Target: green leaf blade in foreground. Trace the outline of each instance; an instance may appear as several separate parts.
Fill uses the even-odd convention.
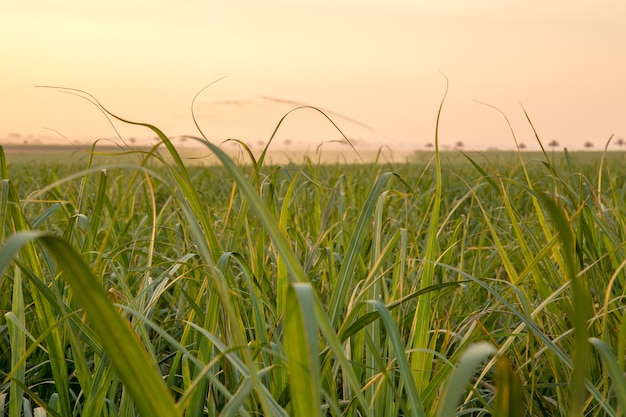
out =
[[[511,365],[511,363],[506,356],[499,356],[496,362],[496,391],[494,417],[524,417],[526,413],[523,395],[523,390],[520,379]]]
[[[396,325],[393,318],[385,305],[378,300],[371,300],[367,302],[374,307],[378,312],[388,332],[390,341],[393,347],[397,365],[405,383],[405,394],[408,398],[411,409],[412,415],[422,417],[426,416],[423,405],[416,388],[415,383],[412,377],[412,371],[405,352],[405,348],[402,342]]]
[[[70,245],[58,237],[32,232],[23,232],[12,237],[1,250],[0,272],[6,265],[7,257],[15,254],[23,245],[35,239],[39,239],[56,259],[59,269],[64,272],[64,277],[70,285],[77,300],[84,310],[96,334],[102,335],[101,342],[117,373],[142,415],[172,417],[179,415],[176,405],[162,378],[129,325],[117,312],[104,291],[83,260]]]
[[[343,261],[334,286],[328,309],[328,315],[334,327],[338,325],[349,289],[354,286],[354,268],[357,263],[359,254],[362,249],[366,232],[369,230],[367,225],[371,220],[379,197],[383,192],[387,184],[388,180],[394,173],[387,172],[380,175],[376,182],[370,191],[363,208],[360,214]]]
[[[422,393],[428,385],[433,363],[433,355],[430,350],[432,308],[431,304],[434,294],[428,293],[418,299],[410,331],[408,348],[413,351],[410,360],[414,370],[413,375],[418,392]],[[437,238],[437,233],[442,202],[442,177],[441,160],[439,150],[439,123],[448,89],[446,83],[446,90],[440,104],[435,125],[435,190],[432,200],[426,245],[423,261],[423,271],[418,289],[430,288],[435,282],[435,264],[440,250]]]
[[[193,137],[191,137],[210,149],[220,161],[249,201],[251,206],[257,214],[266,232],[271,238],[273,243],[276,247],[278,253],[282,256],[288,271],[291,282],[308,282],[308,278],[302,266],[291,249],[288,241],[283,234],[275,218],[242,173],[237,167],[231,158],[222,150],[217,146],[205,140]]]
[[[619,406],[622,410],[626,410],[626,379],[624,379],[623,372],[619,365],[617,358],[608,345],[602,340],[598,338],[590,338],[589,341],[599,353],[611,379],[613,384],[611,388],[615,391]]]
[[[21,361],[26,352],[26,334],[11,320],[6,320],[9,332],[11,347],[11,371],[14,375],[10,384],[9,413],[10,417],[18,417],[21,415],[23,390],[18,383],[24,384],[26,368],[25,361]],[[25,319],[24,300],[22,286],[22,280],[20,271],[16,268],[14,278],[12,304],[12,313],[23,329],[25,326]]]
[[[490,356],[496,353],[497,349],[492,345],[486,342],[479,342],[468,347],[466,351],[460,357],[457,367],[454,371],[447,385],[445,394],[441,400],[437,416],[442,417],[454,416],[461,400],[464,392],[470,381],[473,374],[480,364]]]
[[[571,355],[574,365],[569,383],[570,395],[570,406],[569,415],[573,417],[582,417],[584,413],[585,381],[589,364],[588,351],[588,321],[591,317],[591,301],[588,290],[579,274],[579,268],[576,258],[575,240],[572,228],[566,215],[553,199],[544,194],[539,194],[554,223],[555,228],[560,238],[563,258],[565,262],[565,277],[571,283],[573,302],[572,321],[574,325],[573,351]]]
[[[319,344],[315,319],[314,294],[311,285],[307,283],[292,283],[287,289],[285,313],[284,346],[287,356],[290,382],[291,400],[293,406],[294,416],[321,416],[320,403],[321,399],[320,386]]]

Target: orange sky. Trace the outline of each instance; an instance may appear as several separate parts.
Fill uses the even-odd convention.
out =
[[[534,138],[521,108],[523,104],[545,144],[553,139],[574,150],[588,140],[600,149],[611,134],[626,138],[626,4],[623,0],[589,1],[441,1],[395,0],[361,1],[283,0],[222,2],[153,0],[95,2],[63,1],[2,2],[0,17],[0,141],[9,142],[64,140],[91,142],[98,138],[114,136],[115,132],[94,106],[76,97],[33,86],[54,85],[87,90],[120,116],[159,125],[168,135],[197,134],[189,110],[194,95],[204,86],[226,75],[198,97],[195,110],[200,124],[210,141],[238,138],[252,144],[267,140],[283,114],[300,102],[325,109],[344,132],[362,146],[421,147],[434,140],[435,114],[445,89],[444,73],[449,80],[449,91],[441,121],[440,138],[443,146],[463,141],[467,149],[514,148],[506,123],[497,112],[475,101],[481,101],[500,108],[509,116],[519,140],[534,148]],[[290,115],[278,135],[279,144],[288,138],[293,145],[338,139],[337,133],[318,113],[300,110]],[[149,137],[151,133],[116,124],[123,137]]]

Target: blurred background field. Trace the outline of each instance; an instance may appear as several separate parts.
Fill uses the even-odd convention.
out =
[[[283,165],[309,163],[320,164],[363,164],[378,163],[383,164],[426,163],[434,156],[434,151],[405,149],[393,150],[388,148],[356,150],[344,145],[340,149],[336,146],[327,148],[323,146],[305,149],[269,149],[265,158],[265,165]],[[3,145],[8,164],[35,163],[42,162],[60,164],[67,164],[78,167],[87,163],[91,155],[96,165],[125,162],[123,158],[127,158],[129,162],[136,162],[152,148],[147,146],[139,146],[127,147],[107,145],[98,145],[93,148],[88,146],[60,145]],[[492,150],[484,151],[468,151],[450,150],[441,152],[442,162],[461,163],[469,163],[464,154],[472,158],[487,159],[492,163],[509,162],[516,163],[520,160],[517,152]],[[546,149],[547,154],[554,163],[558,164],[565,161],[567,154],[578,164],[590,163],[603,158],[607,161],[626,161],[626,155],[621,151],[605,152],[597,151],[554,151]],[[184,146],[177,149],[183,161],[189,166],[218,164],[219,160],[208,150],[200,146]],[[225,152],[239,164],[246,165],[251,163],[249,155],[241,145],[231,143],[224,147]],[[525,161],[540,160],[544,158],[543,153],[539,151],[527,151],[520,153]],[[262,152],[261,147],[250,149],[257,160]],[[159,147],[165,161],[171,162],[171,159],[163,147]]]

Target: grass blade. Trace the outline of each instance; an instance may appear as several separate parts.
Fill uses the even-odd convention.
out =
[[[617,358],[610,348],[605,342],[598,338],[590,338],[589,341],[598,352],[604,364],[613,383],[612,388],[614,390],[621,410],[626,410],[626,381],[623,370],[620,367]]]
[[[485,342],[481,342],[469,346],[463,353],[460,358],[456,368],[446,386],[445,393],[440,401],[440,407],[437,416],[442,417],[454,416],[458,407],[464,392],[470,384],[471,378],[481,362],[485,361],[488,357],[496,353],[497,349],[491,344]]]
[[[23,294],[21,273],[18,268],[15,268],[13,287],[12,308],[12,312],[16,320],[19,324],[14,323],[11,319],[7,321],[11,346],[11,372],[13,375],[10,386],[9,409],[9,417],[18,417],[21,415],[23,390],[17,382],[24,384],[25,378],[26,364],[22,361],[22,357],[26,354],[26,334],[22,329],[25,325],[24,299]]]
[[[411,368],[405,353],[405,348],[402,342],[395,323],[389,311],[384,304],[377,300],[372,300],[367,303],[372,305],[378,312],[386,328],[390,342],[393,347],[396,360],[401,375],[405,385],[405,394],[408,398],[411,409],[411,415],[422,417],[426,416],[423,405],[413,379]]]
[[[500,356],[496,362],[496,384],[497,382],[494,417],[524,417],[526,413],[521,382],[511,365],[510,361],[504,356]]]
[[[64,277],[69,283],[77,300],[83,307],[96,333],[101,335],[101,342],[114,366],[118,375],[131,395],[138,409],[145,415],[172,417],[179,415],[172,397],[162,380],[160,375],[127,322],[121,318],[94,276],[74,249],[58,237],[34,232],[23,232],[11,238],[1,250],[0,271],[8,256],[15,255],[24,245],[35,239],[39,239],[55,257]]]
[[[543,195],[542,199],[555,225],[562,244],[562,250],[566,268],[565,276],[570,282],[573,295],[573,302],[574,308],[572,320],[574,324],[574,341],[572,358],[575,365],[572,371],[570,386],[570,417],[582,417],[583,413],[585,394],[585,384],[589,361],[588,356],[589,349],[587,340],[588,336],[587,323],[591,316],[591,304],[588,291],[585,287],[582,279],[578,274],[579,267],[576,258],[575,241],[571,226],[565,215],[552,199]]]
[[[418,392],[422,392],[428,384],[431,374],[433,355],[429,349],[431,334],[432,301],[433,293],[427,293],[418,299],[418,303],[414,315],[409,338],[409,347],[412,351],[411,362],[414,370],[413,374]],[[446,82],[446,90],[439,106],[435,127],[435,191],[432,198],[431,211],[425,250],[423,270],[420,282],[420,289],[429,288],[434,284],[435,266],[439,250],[437,235],[442,198],[442,174],[439,147],[439,125],[444,103],[447,95],[448,87]]]
[[[319,345],[317,327],[315,321],[314,294],[311,285],[307,283],[292,283],[288,288],[287,292],[285,310],[284,339],[284,348],[287,355],[287,364],[289,371],[291,398],[294,416],[321,416],[320,400],[321,400],[319,367]]]

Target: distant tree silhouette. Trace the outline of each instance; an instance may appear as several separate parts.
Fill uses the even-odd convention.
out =
[[[555,148],[559,146],[559,142],[555,140],[552,140],[548,145],[552,148],[553,152]]]
[[[523,143],[519,143],[518,147],[520,148],[518,149],[524,150],[522,149],[526,149],[526,145],[522,142]]]
[[[589,149],[593,147],[594,146],[592,142],[588,141],[587,141],[584,143],[584,147],[587,149]]]
[[[622,148],[626,143],[626,142],[623,138],[619,138],[615,143],[620,147],[620,151]]]
[[[457,141],[455,145],[455,149],[462,149],[464,147],[464,143],[461,141]]]
[[[432,142],[428,142],[425,146],[427,148],[433,148],[434,146]]]

